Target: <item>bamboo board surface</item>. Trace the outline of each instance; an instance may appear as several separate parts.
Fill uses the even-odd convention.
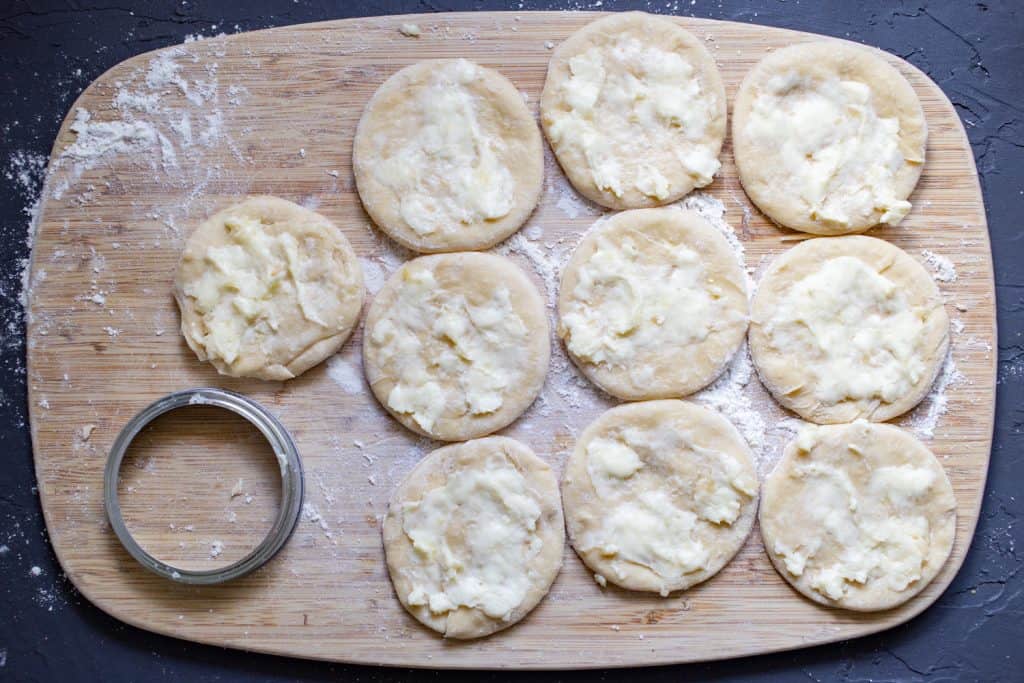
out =
[[[88,599],[120,620],[161,633],[223,646],[329,660],[410,666],[521,668],[628,666],[727,658],[847,639],[901,624],[933,603],[964,560],[978,516],[990,452],[995,388],[995,323],[992,264],[982,198],[967,138],[949,99],[919,70],[893,57],[923,101],[930,132],[926,168],[903,226],[872,231],[926,262],[930,253],[949,258],[957,273],[939,272],[954,328],[952,382],[900,423],[934,435],[925,439],[946,468],[958,498],[958,530],[952,557],[934,582],[906,606],[876,615],[821,608],[795,593],[775,573],[763,551],[757,527],[733,562],[706,584],[667,598],[599,588],[567,545],[563,568],[548,597],[519,626],[470,644],[446,642],[408,617],[393,594],[383,560],[379,524],[392,488],[434,444],[402,429],[376,404],[361,378],[360,329],[336,357],[287,384],[233,380],[198,362],[181,339],[170,287],[180,247],[199,220],[245,194],[274,194],[318,209],[342,228],[361,258],[371,293],[406,254],[372,229],[355,192],[350,166],[352,135],[365,102],[387,75],[419,59],[463,56],[498,69],[514,82],[535,112],[552,45],[599,14],[522,12],[426,15],[334,21],[213,38],[139,56],[113,67],[82,94],[57,136],[40,214],[30,281],[29,368],[32,437],[39,489],[52,542],[67,576]],[[276,413],[295,438],[304,460],[307,508],[290,543],[266,568],[226,586],[195,588],[173,584],[145,571],[125,553],[105,522],[101,478],[107,449],[123,424],[137,411],[168,391],[209,384],[252,396]],[[190,409],[156,424],[125,464],[121,494],[130,528],[161,558],[204,569],[238,559],[265,530],[276,506],[276,464],[242,422],[204,409]],[[551,302],[561,265],[598,210],[573,194],[547,151],[546,190],[526,229],[497,250],[520,262]],[[503,434],[522,439],[560,472],[577,432],[613,403],[580,381],[554,338],[551,375],[540,400]],[[705,40],[722,72],[730,103],[744,74],[766,51],[814,36],[755,25],[682,18],[677,21]],[[739,185],[728,139],[721,172],[706,192],[722,205],[742,244],[753,275],[800,236],[774,227],[749,203]],[[786,437],[787,418],[737,360],[732,403],[756,414],[764,446],[758,465],[763,478]],[[406,37],[398,28],[409,21],[421,25],[422,37]]]

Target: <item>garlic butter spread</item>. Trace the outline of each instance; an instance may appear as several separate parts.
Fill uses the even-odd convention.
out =
[[[666,346],[695,344],[706,340],[715,323],[733,316],[720,300],[718,286],[708,282],[699,255],[685,245],[668,243],[638,234],[615,242],[603,237],[598,240],[597,249],[578,270],[578,279],[561,319],[563,333],[569,350],[578,358],[590,363],[629,367],[636,380],[644,381],[643,373],[652,371],[643,363],[635,363],[638,353],[655,351]],[[647,245],[646,253],[639,251],[638,239]]]
[[[681,176],[691,178],[693,186],[702,187],[710,183],[720,167],[716,147],[705,141],[705,128],[717,108],[716,95],[703,90],[694,65],[677,53],[644,44],[632,37],[623,37],[610,46],[592,47],[569,59],[569,78],[564,82],[561,98],[565,106],[545,113],[549,118],[548,132],[554,145],[576,148],[582,156],[597,188],[621,198],[629,190],[637,190],[647,197],[662,200],[679,193],[671,178]],[[664,150],[669,150],[672,156],[652,162]]]
[[[428,432],[447,408],[457,414],[483,415],[495,412],[503,405],[506,393],[516,385],[527,366],[528,328],[512,306],[509,289],[498,286],[483,305],[472,305],[465,296],[440,289],[432,271],[427,268],[408,268],[401,272],[403,278],[395,302],[370,330],[371,340],[379,349],[378,363],[394,375],[396,382],[386,399],[387,406],[398,413],[410,415],[421,428]]]
[[[854,463],[863,457],[862,448],[846,443],[846,453],[821,454],[815,450],[823,448],[818,429],[811,426],[798,436],[796,460],[787,473],[796,489],[787,489],[785,505],[802,520],[800,528],[773,542],[773,549],[788,573],[796,577],[805,577],[808,588],[833,601],[842,601],[854,586],[867,589],[869,583],[880,584],[889,591],[900,592],[920,579],[930,551],[932,529],[925,506],[926,496],[933,495],[938,477],[934,469],[909,463],[898,465],[866,466],[866,481],[853,482],[850,467],[842,462],[847,459]],[[865,425],[862,420],[853,425]]]
[[[420,500],[403,504],[403,529],[413,546],[417,563],[409,569],[413,587],[407,597],[408,605],[428,607],[432,614],[443,614],[463,607],[478,608],[490,618],[508,620],[513,610],[523,602],[531,585],[529,562],[539,553],[542,541],[537,532],[541,508],[523,476],[503,453],[495,452],[478,467],[458,469],[448,474],[445,484],[429,491]]]
[[[921,347],[928,310],[909,305],[903,292],[890,280],[859,259],[851,256],[840,256],[825,261],[817,271],[796,282],[779,301],[773,316],[763,324],[771,346],[801,360],[807,380],[803,385],[783,388],[784,394],[812,390],[818,403],[833,405],[849,400],[876,400],[891,403],[906,395],[929,371],[928,350]]]
[[[190,329],[194,341],[201,345],[207,356],[230,365],[238,359],[244,346],[270,344],[276,334],[289,332],[281,329],[282,320],[292,316],[296,307],[307,322],[324,327],[324,337],[338,324],[336,309],[343,289],[330,272],[335,265],[320,240],[307,236],[301,240],[287,231],[271,235],[257,219],[243,216],[231,216],[224,221],[229,243],[208,248],[204,253],[207,266],[199,278],[185,283],[182,291],[193,299],[195,311],[202,321],[205,331]],[[273,350],[262,349],[269,356]]]
[[[586,469],[599,500],[602,518],[581,541],[583,550],[597,550],[610,564],[609,577],[621,579],[632,564],[646,567],[662,579],[662,594],[669,593],[666,585],[687,574],[708,569],[717,527],[727,528],[739,518],[741,505],[757,494],[757,480],[731,454],[699,447],[688,433],[668,425],[649,429],[628,427],[618,432],[593,439],[586,447]]]
[[[841,80],[838,76],[814,78],[791,71],[770,77],[754,100],[744,132],[755,145],[772,152],[771,160],[779,164],[783,187],[778,188],[779,194],[799,201],[807,218],[841,227],[859,223],[878,212],[881,224],[898,225],[911,209],[911,204],[895,194],[897,172],[906,164],[923,164],[923,158],[904,158],[900,145],[900,124],[897,118],[879,117],[874,106],[872,92],[867,84],[853,80]]]
[[[421,119],[416,134],[394,148],[381,147],[386,157],[375,163],[374,172],[378,182],[392,190],[399,199],[401,217],[419,236],[448,232],[483,221],[501,219],[512,210],[515,192],[515,180],[511,171],[501,160],[499,153],[504,143],[500,137],[487,131],[480,120],[482,104],[466,86],[484,77],[480,66],[461,58],[446,64],[437,71],[431,82],[417,92],[417,106]]]

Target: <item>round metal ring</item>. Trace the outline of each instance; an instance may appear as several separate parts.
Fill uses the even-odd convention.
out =
[[[244,396],[218,388],[197,388],[172,393],[151,404],[132,418],[114,440],[106,465],[104,477],[104,496],[106,512],[112,528],[127,552],[150,571],[176,582],[191,585],[208,585],[221,583],[248,574],[270,560],[286,543],[298,521],[303,497],[303,474],[298,450],[286,429],[275,417],[258,403]],[[121,465],[128,448],[136,436],[156,418],[172,410],[191,405],[208,405],[228,410],[243,417],[260,431],[272,447],[279,464],[282,480],[282,497],[279,514],[267,535],[249,554],[231,565],[211,570],[191,570],[175,567],[159,560],[142,548],[128,530],[123,518],[117,490]]]

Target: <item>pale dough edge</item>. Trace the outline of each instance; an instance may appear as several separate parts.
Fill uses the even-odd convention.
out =
[[[884,422],[909,412],[927,396],[944,363],[949,347],[949,319],[937,285],[921,264],[903,250],[883,240],[861,235],[849,235],[837,237],[808,239],[777,256],[759,281],[751,305],[751,317],[748,335],[751,358],[759,379],[778,403],[806,420],[818,424],[847,423],[859,418],[877,422]],[[805,271],[811,266],[817,267],[826,259],[844,255],[856,256],[874,269],[876,265],[860,254],[858,250],[869,255],[879,252],[888,259],[890,266],[898,261],[901,275],[897,284],[902,284],[904,293],[915,293],[910,304],[925,305],[930,303],[935,313],[934,324],[929,328],[926,346],[933,350],[924,357],[930,369],[904,398],[889,404],[879,404],[873,411],[865,412],[855,402],[845,401],[830,407],[809,410],[784,393],[785,387],[780,378],[765,371],[765,358],[777,355],[770,348],[762,323],[778,303],[781,296],[796,281],[792,278],[777,278],[779,271],[792,267]]]
[[[920,100],[907,79],[894,67],[887,62],[882,51],[836,39],[791,45],[769,53],[748,72],[741,83],[733,105],[732,134],[734,157],[740,182],[750,201],[777,225],[799,231],[826,236],[864,232],[878,225],[877,221],[840,228],[806,218],[783,197],[773,196],[773,189],[763,171],[771,167],[755,154],[744,130],[761,83],[778,70],[789,68],[816,71],[838,65],[842,69],[850,67],[872,88],[879,116],[896,116],[900,121],[900,145],[905,157],[911,154],[926,160],[927,125]],[[896,197],[908,199],[917,185],[925,164],[904,164],[896,176]]]
[[[725,237],[696,212],[672,207],[628,210],[599,220],[588,230],[563,269],[559,286],[558,317],[560,321],[571,300],[571,292],[578,282],[579,271],[596,250],[598,241],[605,234],[631,228],[643,232],[644,228],[660,221],[672,221],[685,238],[680,241],[701,254],[703,264],[723,274],[725,281],[737,289],[743,296],[743,315],[749,319],[749,306],[745,275]],[[562,342],[567,354],[582,374],[606,393],[623,400],[632,401],[677,398],[688,396],[710,385],[724,372],[740,347],[747,333],[748,323],[744,323],[720,334],[732,349],[721,362],[685,383],[679,384],[655,381],[646,391],[633,389],[629,381],[620,377],[622,372],[587,362],[576,357],[568,348],[563,337]]]
[[[544,302],[532,281],[517,265],[505,257],[479,252],[455,252],[422,256],[406,262],[392,274],[370,304],[364,325],[363,346],[363,367],[367,382],[378,402],[396,421],[417,434],[444,441],[464,441],[482,437],[506,427],[526,412],[540,393],[547,375],[550,358],[550,331]],[[394,304],[401,275],[413,264],[424,265],[428,268],[455,262],[469,269],[481,269],[490,276],[497,275],[510,290],[514,309],[530,332],[531,363],[524,371],[524,381],[507,396],[501,408],[493,413],[467,421],[442,417],[438,419],[431,432],[424,431],[410,415],[395,412],[387,404],[388,395],[395,382],[383,373],[376,360],[376,351],[371,339],[371,332],[382,315]]]
[[[395,489],[382,524],[383,544],[390,577],[397,597],[408,612],[426,626],[450,638],[469,639],[486,636],[514,625],[534,609],[546,595],[561,569],[565,538],[565,527],[558,485],[552,468],[523,443],[507,437],[493,436],[445,446],[430,453],[411,470]],[[507,454],[538,496],[542,511],[538,527],[544,546],[530,565],[538,571],[527,594],[508,621],[492,619],[479,610],[462,607],[454,614],[454,621],[446,634],[447,617],[433,615],[427,606],[409,606],[406,599],[413,586],[401,573],[414,551],[402,527],[401,503],[413,499],[421,499],[429,490],[445,484],[447,459],[461,449],[471,449],[473,454],[483,454],[493,447],[499,447]]]
[[[586,427],[577,440],[566,466],[561,488],[566,525],[570,544],[583,563],[592,571],[604,577],[607,582],[626,590],[659,593],[663,585],[671,592],[685,590],[712,578],[734,559],[746,543],[754,524],[760,499],[760,484],[749,447],[731,422],[715,411],[678,399],[661,400],[621,404],[606,411]],[[699,424],[717,441],[725,442],[731,455],[736,456],[758,484],[758,492],[742,505],[739,517],[731,524],[728,538],[712,559],[707,569],[684,576],[678,581],[666,584],[660,576],[647,568],[636,564],[625,579],[619,579],[611,569],[611,563],[604,561],[597,550],[581,551],[576,543],[583,531],[583,524],[579,518],[580,514],[592,515],[590,509],[600,505],[587,468],[586,445],[610,428],[626,424],[638,418],[647,421],[681,418]]]
[[[929,465],[937,469],[948,492],[953,498],[953,509],[942,520],[942,526],[936,535],[940,543],[932,545],[928,556],[929,568],[916,583],[912,590],[901,592],[886,600],[882,599],[871,601],[834,601],[809,588],[804,577],[791,577],[786,569],[784,560],[775,552],[765,533],[765,514],[771,515],[770,505],[765,505],[770,495],[769,490],[774,487],[773,476],[782,472],[783,464],[795,457],[796,443],[792,441],[786,446],[782,457],[762,486],[762,502],[758,514],[758,520],[762,544],[772,564],[779,576],[795,590],[812,601],[828,607],[835,607],[858,612],[874,612],[892,609],[910,601],[925,589],[942,570],[951,554],[955,541],[957,517],[955,494],[945,469],[931,451],[916,438],[894,425],[882,423],[872,423],[872,428],[884,428],[896,439],[919,451],[923,449],[929,457]],[[818,429],[838,430],[849,428],[850,424],[827,425]]]
[[[335,223],[323,215],[284,199],[269,195],[251,195],[218,211],[201,222],[189,237],[176,266],[173,293],[181,315],[180,332],[189,347],[201,361],[210,363],[221,375],[233,377],[247,377],[269,381],[285,381],[297,377],[336,353],[352,335],[360,320],[365,299],[365,287],[361,264],[348,239]],[[332,227],[338,240],[338,249],[349,263],[350,271],[355,277],[359,295],[353,299],[359,304],[349,307],[345,317],[352,319],[339,333],[319,340],[285,365],[275,363],[264,367],[254,374],[236,374],[219,359],[208,358],[203,349],[191,336],[188,323],[198,318],[184,291],[185,277],[182,268],[187,251],[198,248],[198,241],[207,225],[219,225],[229,215],[238,212],[258,217],[269,216],[281,221],[306,219]]]
[[[493,98],[492,105],[500,112],[508,113],[515,121],[516,129],[527,136],[531,163],[511,170],[516,180],[517,195],[510,213],[500,219],[486,224],[486,231],[477,226],[459,235],[442,237],[437,241],[428,236],[420,236],[406,224],[390,199],[392,191],[376,181],[369,161],[375,154],[373,144],[367,139],[366,122],[385,97],[419,82],[435,70],[458,59],[432,59],[416,62],[395,72],[382,83],[367,102],[357,124],[352,147],[353,173],[361,205],[374,224],[389,237],[408,249],[424,254],[486,249],[508,238],[527,222],[539,202],[543,186],[544,164],[543,143],[535,120],[522,98],[521,94],[507,77],[496,70],[473,61],[484,72],[483,85]]]
[[[686,55],[693,60],[704,85],[714,92],[718,111],[709,120],[705,137],[713,143],[716,159],[720,156],[727,130],[727,102],[725,89],[715,59],[698,37],[671,19],[637,11],[619,13],[596,20],[577,30],[562,42],[552,53],[540,99],[541,125],[554,153],[555,145],[551,144],[544,112],[557,108],[557,85],[567,80],[569,59],[596,43],[595,38],[607,30],[616,32],[635,25],[652,24],[673,32],[686,47]],[[621,198],[596,186],[583,158],[566,150],[562,155],[555,152],[556,161],[576,191],[591,201],[607,208],[618,210],[663,206],[678,200],[695,189],[692,180],[668,197],[658,200],[631,189]]]

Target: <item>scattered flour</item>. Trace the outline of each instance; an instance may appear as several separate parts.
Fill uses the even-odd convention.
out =
[[[930,392],[923,402],[919,405],[902,421],[902,425],[916,432],[919,437],[926,439],[932,439],[941,417],[948,412],[948,401],[947,390],[965,382],[965,377],[957,368],[951,348],[947,355]]]
[[[347,394],[358,394],[366,389],[361,369],[358,364],[345,359],[342,354],[337,354],[327,359],[327,372],[330,378]]]
[[[601,215],[603,211],[601,207],[578,194],[556,165],[553,170],[550,164],[546,164],[546,171],[548,175],[547,188],[548,195],[555,197],[556,206],[569,218],[573,220],[582,217],[595,217]]]
[[[158,135],[152,124],[144,121],[112,121],[94,122],[89,111],[83,108],[78,108],[75,119],[70,128],[76,135],[75,141],[67,147],[61,157],[76,160],[93,160],[106,155],[124,154],[151,147],[157,143]]]
[[[759,462],[765,456],[765,435],[767,430],[766,413],[764,402],[756,405],[753,391],[747,391],[755,374],[746,342],[744,342],[723,374],[709,386],[692,396],[693,401],[715,410],[729,419],[744,437]]]
[[[518,232],[496,247],[493,251],[506,256],[518,255],[527,261],[543,283],[545,299],[549,308],[554,309],[557,301],[559,282],[562,268],[579,240],[569,240],[563,237],[561,241],[546,244],[528,237],[534,225]],[[577,238],[583,238],[581,233]]]
[[[770,430],[769,426],[782,424],[786,419],[786,413],[774,402],[756,379],[756,373],[745,340],[723,374],[709,386],[692,396],[691,400],[717,411],[729,419],[743,436],[753,452],[760,472],[765,475],[780,455],[781,444],[769,437],[780,434],[778,429]],[[694,192],[676,204],[682,208],[695,211],[726,238],[746,278],[748,297],[752,297],[756,285],[746,264],[745,249],[735,230],[725,219],[726,210],[722,201],[704,192]],[[783,429],[781,435],[788,436],[788,430]]]
[[[328,523],[317,508],[312,504],[307,502],[302,505],[302,515],[304,519],[319,528],[327,539],[331,540],[333,536]]]
[[[956,281],[958,276],[956,268],[950,259],[942,255],[929,250],[922,250],[921,253],[927,264],[933,271],[935,279],[943,283],[950,283]]]
[[[395,271],[405,262],[417,255],[392,241],[373,228],[368,226],[368,229],[373,237],[375,244],[374,252],[369,256],[360,257],[365,287],[370,294],[375,294],[379,291],[390,276]]]
[[[365,287],[370,294],[376,294],[384,284],[392,271],[389,267],[390,264],[385,263],[382,259],[374,258],[360,257],[363,272]]]
[[[722,233],[732,248],[739,264],[746,275],[748,297],[752,296],[755,288],[755,284],[750,276],[745,257],[745,248],[734,229],[725,220],[725,206],[721,201],[709,194],[697,191],[688,195],[676,204],[682,208],[695,211],[710,224]]]

